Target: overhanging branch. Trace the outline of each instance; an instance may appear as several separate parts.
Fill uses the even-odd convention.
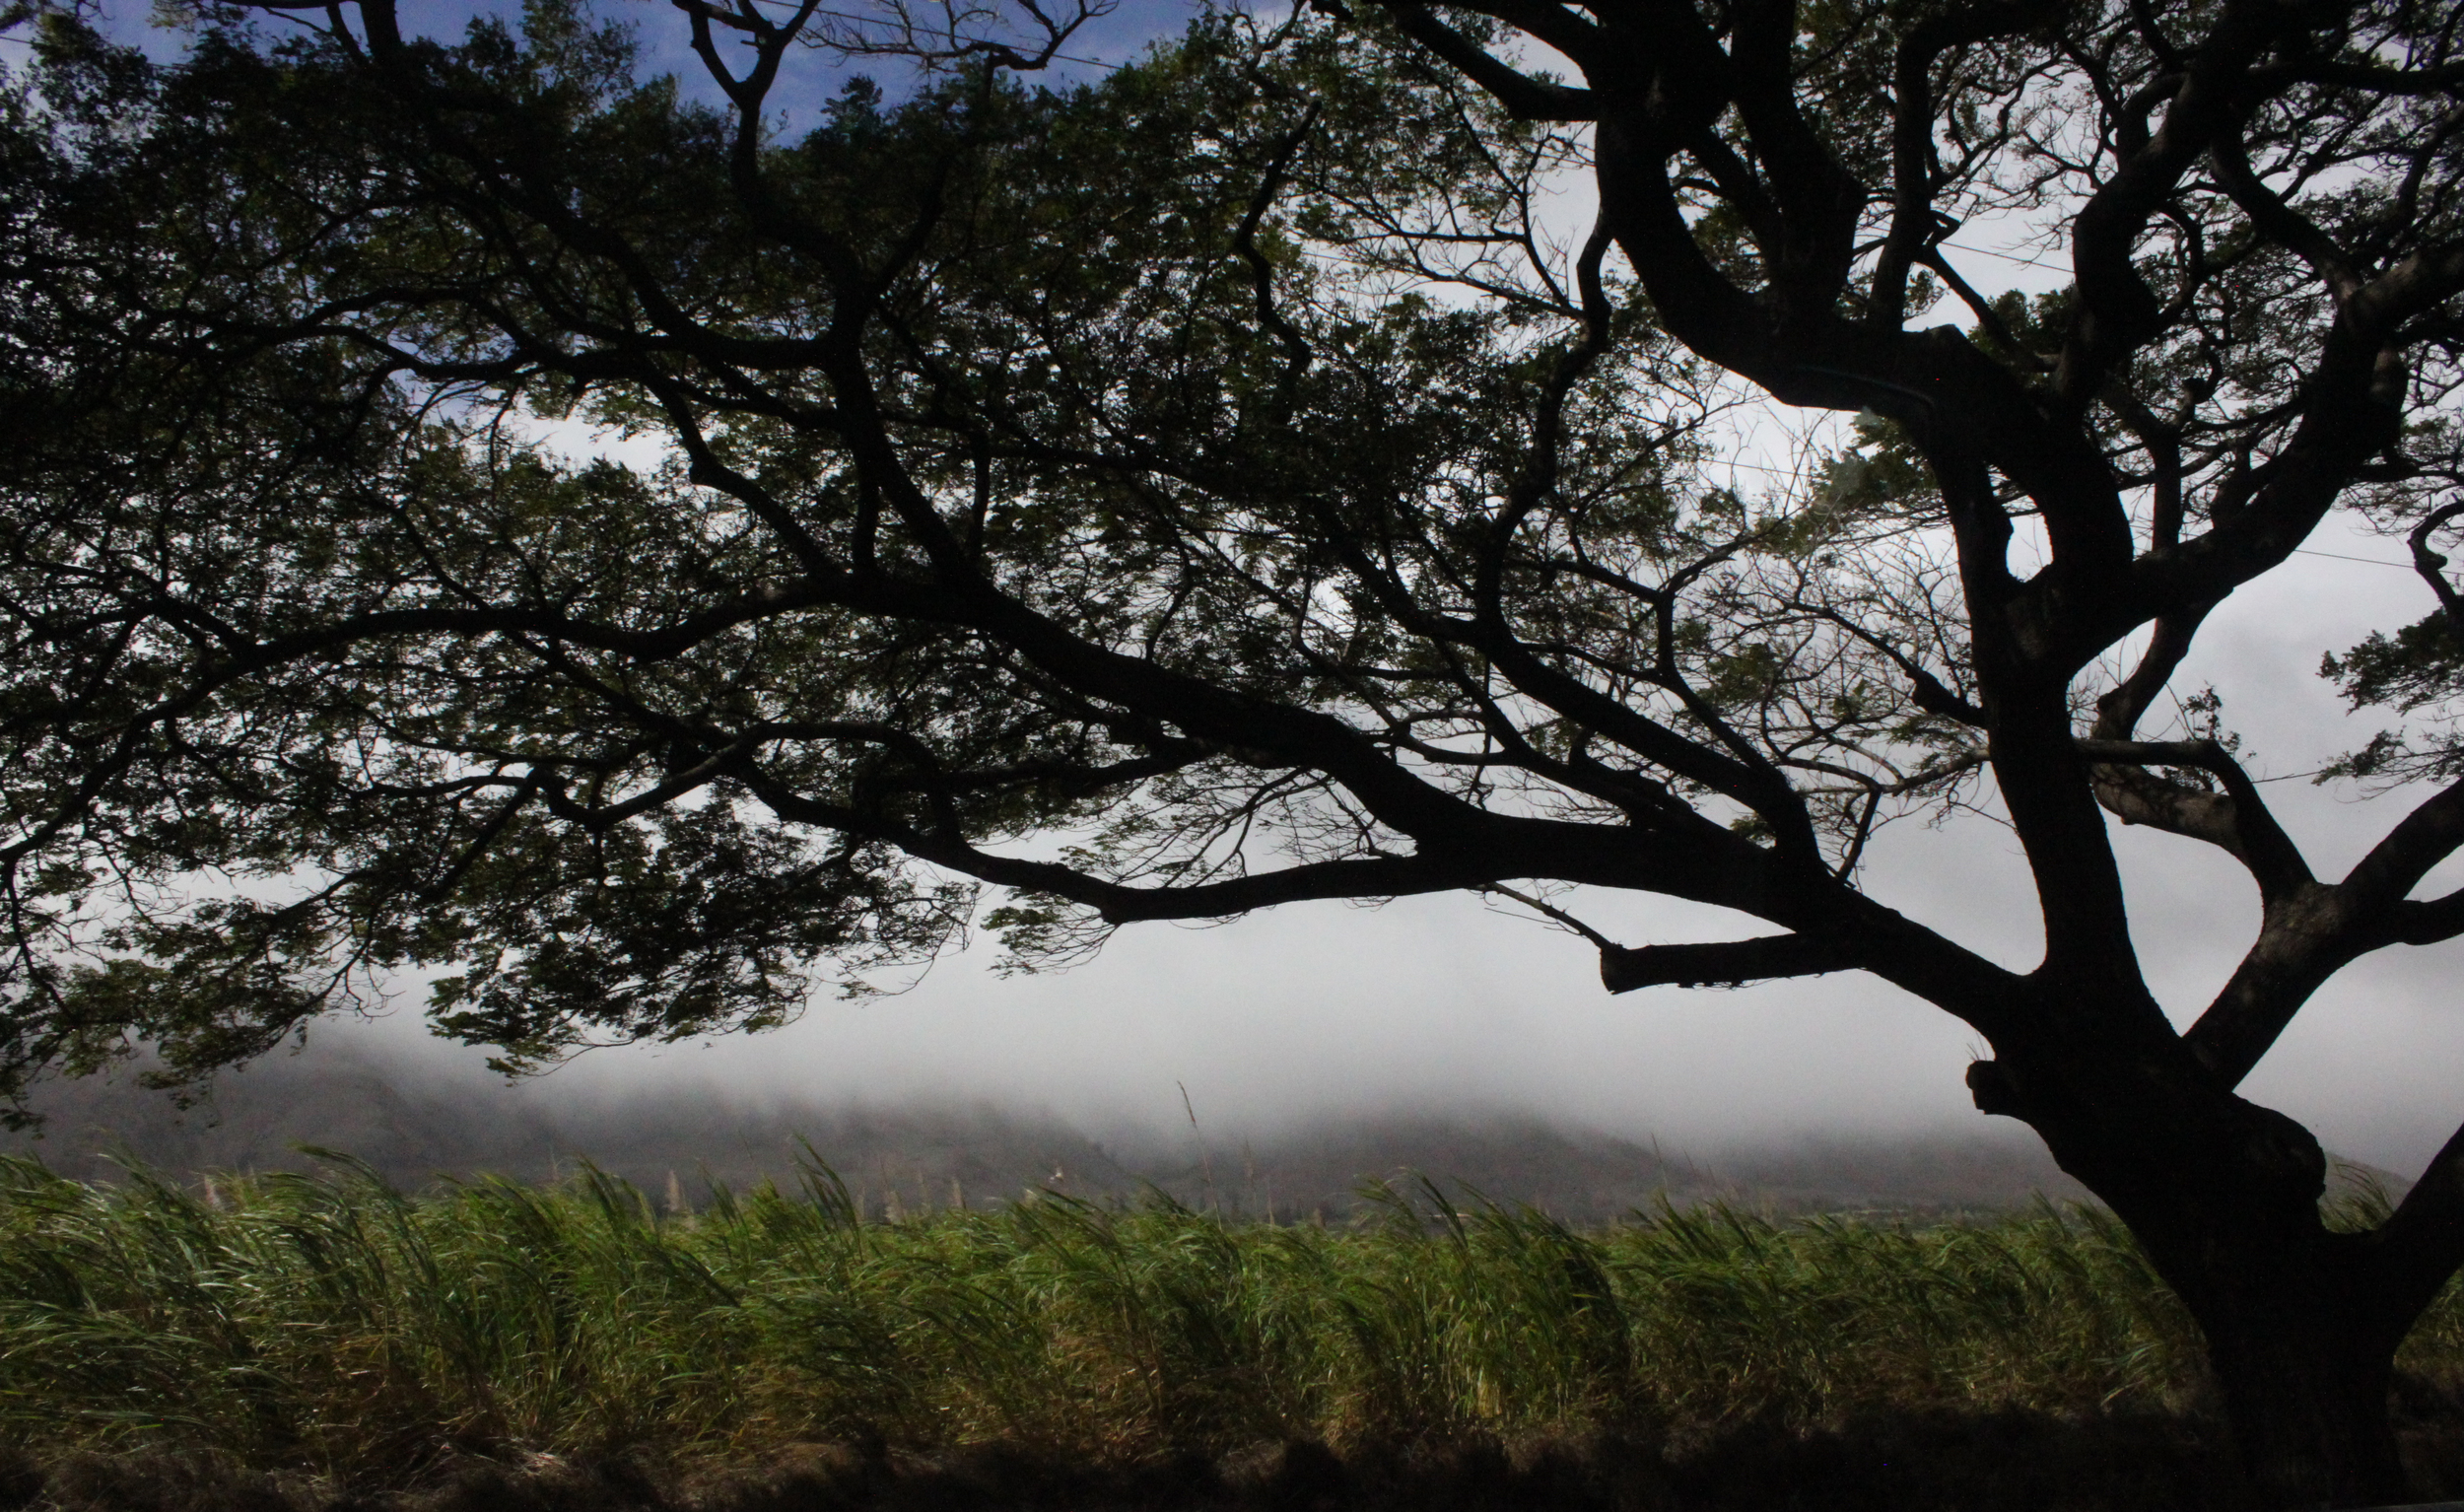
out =
[[[1390,6],[1400,28],[1492,96],[1515,117],[1542,121],[1590,121],[1598,118],[1598,107],[1591,91],[1535,80],[1489,53],[1438,19],[1425,5],[1396,4]]]
[[[1858,968],[1862,963],[1835,945],[1801,934],[1786,934],[1726,942],[1666,944],[1637,947],[1602,944],[1601,973],[1604,986],[1614,995],[1654,986],[1735,986],[1761,980],[1815,975]]]

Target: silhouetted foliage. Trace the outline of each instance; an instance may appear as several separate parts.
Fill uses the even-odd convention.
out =
[[[1993,1050],[1969,1071],[1979,1108],[2020,1118],[2129,1223],[2201,1325],[2259,1482],[2287,1500],[2385,1499],[2400,1478],[2384,1407],[2394,1349],[2464,1257],[2464,1143],[2366,1237],[2324,1227],[2317,1140],[2233,1091],[2323,981],[2366,953],[2464,933],[2464,894],[2410,896],[2464,838],[2439,721],[2375,740],[2347,770],[2437,785],[2340,879],[2320,879],[2238,761],[2212,700],[2182,699],[2179,738],[2142,739],[2208,615],[2346,507],[2411,536],[2442,614],[2464,618],[2436,546],[2464,515],[2453,408],[2464,243],[2457,11],[2419,0],[1934,3],[1327,3],[1276,20],[1209,10],[1178,40],[1088,85],[1035,87],[1087,13],[1037,7],[838,13],[678,0],[704,80],[644,79],[626,32],[552,2],[450,42],[405,34],[390,0],[207,8],[186,58],[159,66],[49,11],[6,105],[5,574],[5,900],[14,952],[0,1074],[90,1068],[145,1039],[179,1079],[263,1051],[372,976],[433,968],[438,1026],[526,1066],[581,1043],[772,1025],[805,1002],[823,962],[854,983],[989,926],[1028,964],[1071,958],[1121,925],[1319,899],[1485,890],[1590,935],[1611,991],[1864,969],[1962,1017]],[[1860,889],[1866,843],[1893,815],[1988,798],[2013,824],[2038,887],[2046,955],[2026,973],[1981,958]],[[2249,869],[2262,921],[2240,969],[2186,1033],[2168,1023],[2139,969],[2107,814],[2216,846]],[[1698,476],[1728,409],[1749,399],[1869,417],[1817,486],[1749,499]],[[1626,946],[1565,906],[1578,885],[1717,904],[1781,931],[1723,943]],[[1975,290],[1943,251],[1954,230],[2002,223],[2068,248],[2072,286],[2035,301]],[[2446,651],[2421,630],[2342,660],[2355,698],[2437,694]],[[854,81],[792,130],[776,109],[806,45],[894,67],[898,88]],[[546,441],[566,421],[657,438],[661,467],[566,460]],[[1589,237],[1552,241],[1542,202],[1582,171],[1600,195]]]

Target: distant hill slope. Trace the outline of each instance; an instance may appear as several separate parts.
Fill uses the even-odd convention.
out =
[[[1280,1219],[1347,1216],[1359,1207],[1364,1177],[1407,1184],[1424,1173],[1454,1197],[1535,1205],[1577,1225],[1605,1221],[1664,1200],[1684,1203],[1717,1197],[1779,1212],[1851,1209],[1937,1213],[2085,1197],[2022,1131],[1982,1124],[1969,1135],[1817,1139],[1680,1154],[1530,1116],[1430,1112],[1307,1125],[1237,1144],[1139,1133],[1099,1141],[1057,1118],[990,1107],[872,1107],[732,1103],[711,1096],[653,1092],[602,1097],[569,1094],[554,1084],[466,1079],[329,1053],[268,1060],[218,1081],[208,1102],[185,1112],[120,1078],[51,1083],[36,1099],[48,1122],[41,1135],[0,1136],[0,1149],[36,1155],[64,1175],[110,1180],[115,1153],[171,1173],[305,1168],[301,1144],[347,1152],[406,1190],[487,1171],[529,1182],[570,1174],[585,1159],[658,1197],[694,1202],[710,1180],[741,1189],[766,1178],[793,1182],[804,1143],[875,1214],[1008,1201],[1033,1186],[1103,1200],[1133,1200],[1151,1187],[1187,1203]]]

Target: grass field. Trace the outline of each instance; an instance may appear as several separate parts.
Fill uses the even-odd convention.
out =
[[[1836,1219],[1780,1224],[1717,1206],[1578,1233],[1531,1211],[1451,1210],[1430,1192],[1389,1194],[1380,1220],[1341,1229],[1230,1222],[1168,1204],[1114,1212],[1047,1195],[1000,1208],[865,1223],[827,1173],[811,1172],[800,1192],[713,1193],[691,1213],[592,1175],[550,1191],[488,1180],[407,1199],[339,1161],[322,1177],[276,1176],[190,1188],[140,1172],[114,1187],[85,1186],[17,1160],[0,1163],[0,1434],[39,1456],[165,1455],[368,1487],[406,1485],[452,1462],[751,1465],[806,1444],[915,1455],[994,1443],[1060,1463],[1128,1467],[1303,1441],[1352,1455],[1414,1445],[1617,1442],[1715,1445],[1745,1431],[1798,1437],[1879,1417],[2019,1414],[2046,1421],[2197,1419],[2205,1397],[2196,1333],[2115,1223],[2096,1210],[2043,1208],[1987,1222],[1913,1227]],[[2408,1375],[2435,1393],[2464,1366],[2464,1309],[2451,1292],[2408,1343]]]

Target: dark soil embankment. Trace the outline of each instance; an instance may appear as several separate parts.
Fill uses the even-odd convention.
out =
[[[1227,1457],[1099,1468],[992,1446],[918,1458],[816,1446],[751,1469],[673,1476],[626,1463],[511,1467],[474,1463],[440,1470],[415,1488],[357,1494],[186,1459],[79,1457],[39,1470],[27,1461],[0,1472],[0,1507],[82,1512],[2246,1512],[2248,1496],[2220,1433],[2207,1424],[2145,1415],[2070,1422],[2025,1412],[1973,1416],[1940,1413],[1862,1422],[1814,1433],[1750,1424],[1704,1443],[1676,1447],[1612,1440],[1505,1446],[1492,1442],[1335,1454],[1314,1443],[1269,1444]],[[2459,1432],[2414,1432],[2427,1492],[2454,1488]]]

